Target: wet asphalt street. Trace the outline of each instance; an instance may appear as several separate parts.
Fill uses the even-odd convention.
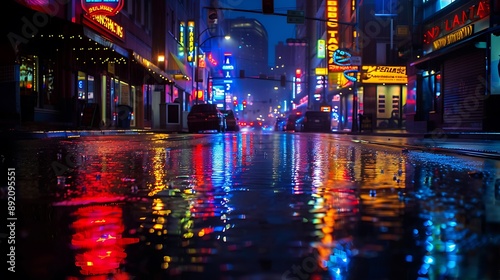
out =
[[[458,141],[451,139],[420,139],[379,136],[367,137],[325,134],[258,131],[211,134],[150,134],[31,139],[17,141],[2,151],[3,168],[15,167],[16,211],[15,253],[16,275],[18,279],[475,279],[500,279],[498,260],[500,256],[500,184],[496,142]],[[473,151],[481,154],[466,156]]]

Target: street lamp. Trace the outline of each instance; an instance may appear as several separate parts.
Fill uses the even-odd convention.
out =
[[[200,43],[201,36],[207,31],[211,28],[207,28],[200,33],[197,35],[196,56],[195,64],[196,62],[195,70],[196,72],[194,76],[195,76],[196,80],[196,96],[195,103],[198,104],[199,78],[199,71],[200,51],[201,47],[209,40],[218,37],[224,37],[228,41],[231,37],[228,35],[213,35],[207,38],[206,38]]]

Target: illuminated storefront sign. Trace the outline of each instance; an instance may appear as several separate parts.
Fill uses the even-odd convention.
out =
[[[316,82],[315,91],[313,96],[316,101],[322,100],[321,99],[322,95],[326,86],[326,83],[325,76],[316,76]]]
[[[194,21],[188,21],[187,32],[187,61],[190,62],[194,62],[195,52],[195,38],[194,31],[195,25]]]
[[[326,28],[327,41],[328,63],[328,69],[332,65],[334,65],[334,61],[333,58],[334,52],[338,49],[339,45],[339,26],[338,22],[339,18],[338,4],[338,0],[331,1],[326,1],[326,17],[327,21]]]
[[[210,96],[212,96],[214,101],[218,101],[219,102],[223,101],[225,97],[224,92],[224,86],[222,85],[213,85],[212,88],[212,93],[214,94]]]
[[[294,87],[296,90],[295,94],[294,96],[295,98],[295,95],[298,95],[302,93],[302,83],[301,85],[302,70],[300,69],[296,69],[295,74],[295,78],[296,86]]]
[[[362,83],[381,83],[402,84],[406,84],[408,80],[406,69],[406,66],[362,66]]]
[[[179,25],[179,37],[178,52],[178,56],[183,58],[185,50],[184,45],[185,47],[185,22],[181,21]]]
[[[338,49],[334,52],[333,57],[334,65],[329,69],[333,72],[337,72],[340,70],[336,70],[340,67],[341,69],[343,66],[343,74],[345,79],[351,82],[356,82],[357,80],[358,67],[356,66],[350,67],[351,65],[351,54],[345,51],[343,51]]]
[[[206,59],[205,55],[200,55],[198,59],[199,68],[206,68],[206,62],[205,57]]]
[[[321,106],[320,109],[321,110],[319,111],[326,112],[330,113],[331,111],[331,106]]]
[[[102,15],[91,15],[91,19],[100,26],[107,30],[109,32],[121,39],[124,39],[125,32],[123,26],[120,25],[106,16]]]
[[[327,75],[328,73],[328,69],[326,68],[318,67],[320,68],[315,68],[315,75]]]
[[[464,39],[472,35],[473,33],[473,25],[469,25],[458,29],[458,30],[444,36],[435,40],[432,43],[433,50],[437,50]]]
[[[348,86],[352,83],[358,81],[358,76],[359,68],[355,65],[351,65],[351,54],[342,50],[338,49],[333,52],[332,57],[333,64],[329,65],[328,72],[329,72],[328,79],[328,89],[331,91],[340,88]]]
[[[207,58],[210,63],[214,66],[217,66],[218,64],[216,59],[214,58],[212,53],[210,51],[207,55]]]
[[[432,22],[424,26],[423,38],[424,48],[424,53],[426,54],[462,40],[481,30],[485,29],[489,27],[489,21],[479,24],[477,24],[479,21],[488,17],[490,13],[490,6],[488,0],[477,0],[471,2],[456,9],[452,12],[443,17],[439,18]]]
[[[92,15],[97,15],[112,16],[118,14],[121,10],[123,8],[124,2],[123,0],[82,0],[81,5],[83,9],[87,14]]]
[[[81,5],[84,11],[86,12],[85,17],[95,24],[118,38],[123,40],[125,36],[125,32],[124,27],[120,25],[116,22],[112,20],[109,16],[113,16],[119,13],[123,6],[124,2],[123,0],[82,0]]]
[[[231,88],[233,80],[232,81],[233,74],[233,70],[234,68],[232,62],[232,57],[231,53],[225,53],[224,56],[224,62],[222,67],[224,72],[224,81],[225,85],[224,92],[225,97],[230,97],[231,95],[232,90]]]
[[[326,41],[321,39],[317,41],[317,58],[322,59],[326,57]]]

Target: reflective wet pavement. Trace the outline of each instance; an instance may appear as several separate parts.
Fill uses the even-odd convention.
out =
[[[17,277],[23,279],[500,279],[498,260],[500,256],[500,186],[498,161],[364,143],[349,137],[327,134],[274,133],[270,132],[171,136],[164,134],[86,137],[70,139],[21,140],[13,153],[16,159],[18,195]]]

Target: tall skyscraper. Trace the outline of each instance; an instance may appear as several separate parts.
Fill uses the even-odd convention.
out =
[[[251,76],[257,76],[263,73],[267,73],[269,63],[268,58],[268,34],[264,26],[257,19],[238,17],[240,18],[229,19],[225,18],[224,23],[233,42],[229,50],[237,60],[235,60],[235,66],[237,70],[244,70],[246,75]]]

